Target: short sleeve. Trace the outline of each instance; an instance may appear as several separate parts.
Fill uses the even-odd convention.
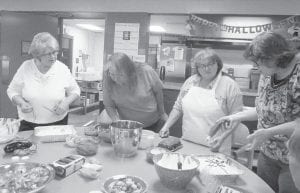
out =
[[[68,85],[66,89],[67,96],[70,96],[71,94],[75,94],[79,96],[80,96],[80,88],[77,83],[75,79],[68,68],[66,68],[66,70],[64,71],[66,71],[65,75],[67,76]]]
[[[182,114],[182,101],[183,97],[187,94],[188,90],[189,90],[196,80],[196,75],[192,75],[194,76],[189,77],[184,83],[180,90],[179,94],[174,104],[173,109],[175,109],[181,112]]]
[[[25,63],[23,63],[19,68],[15,74],[13,78],[8,87],[7,92],[8,97],[9,97],[11,101],[13,97],[17,95],[22,95],[22,89],[24,86],[24,75],[26,74]]]
[[[243,97],[240,89],[237,83],[236,83],[233,79],[231,83],[228,87],[227,92],[227,102],[226,100],[227,106],[227,110],[229,114],[233,114],[237,112],[242,111],[243,107]]]

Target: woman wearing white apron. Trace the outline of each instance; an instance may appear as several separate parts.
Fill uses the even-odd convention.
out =
[[[209,47],[198,52],[193,59],[194,64],[197,70],[197,73],[186,80],[180,91],[179,95],[175,103],[167,121],[159,133],[163,137],[167,136],[172,125],[179,119],[182,114],[183,118],[182,123],[183,134],[182,138],[202,145],[209,146],[207,139],[210,129],[214,126],[216,121],[221,117],[225,115],[229,115],[242,110],[243,105],[241,92],[236,82],[231,78],[225,75],[221,72],[223,64],[216,52]],[[234,130],[227,131],[219,130],[217,134],[214,136],[216,139],[216,143],[213,148],[215,150],[226,154],[230,154],[231,146],[231,134]]]

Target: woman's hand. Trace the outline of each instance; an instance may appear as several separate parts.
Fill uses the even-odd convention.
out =
[[[216,125],[218,125],[222,123],[224,123],[226,129],[231,129],[235,122],[236,123],[238,121],[239,121],[237,117],[236,118],[235,114],[231,115],[222,117],[216,121]]]
[[[224,141],[224,137],[222,136],[217,136],[219,137],[215,137],[212,139],[211,140],[209,143],[210,147],[210,150],[213,152],[219,152],[219,150],[222,145]]]
[[[165,127],[162,127],[162,128],[159,132],[160,137],[164,138],[169,136],[169,129]]]
[[[22,112],[25,113],[31,113],[33,110],[33,108],[31,104],[27,102],[25,102],[25,101],[21,103],[20,107]]]
[[[68,111],[69,107],[69,103],[64,100],[60,102],[54,106],[54,111],[57,115],[61,115]]]
[[[249,144],[252,144],[247,146],[249,147],[245,150],[249,150],[253,149],[253,150],[257,149],[260,145],[271,137],[270,134],[267,129],[260,129],[256,131],[252,134],[247,137],[248,141],[249,139]]]

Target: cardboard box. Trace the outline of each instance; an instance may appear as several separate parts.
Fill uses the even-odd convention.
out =
[[[54,168],[56,175],[61,177],[65,177],[75,172],[80,169],[85,162],[85,157],[78,155],[72,155],[59,159],[55,161],[51,164],[50,165]]]

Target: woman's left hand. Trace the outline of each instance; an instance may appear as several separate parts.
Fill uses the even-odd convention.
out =
[[[68,111],[69,107],[69,104],[65,101],[64,100],[60,102],[56,105],[55,104],[54,111],[57,115],[61,115]]]
[[[215,137],[212,139],[211,140],[209,143],[210,143],[210,150],[213,152],[218,152],[220,148],[224,141],[224,138],[221,136],[217,136],[219,137]]]

